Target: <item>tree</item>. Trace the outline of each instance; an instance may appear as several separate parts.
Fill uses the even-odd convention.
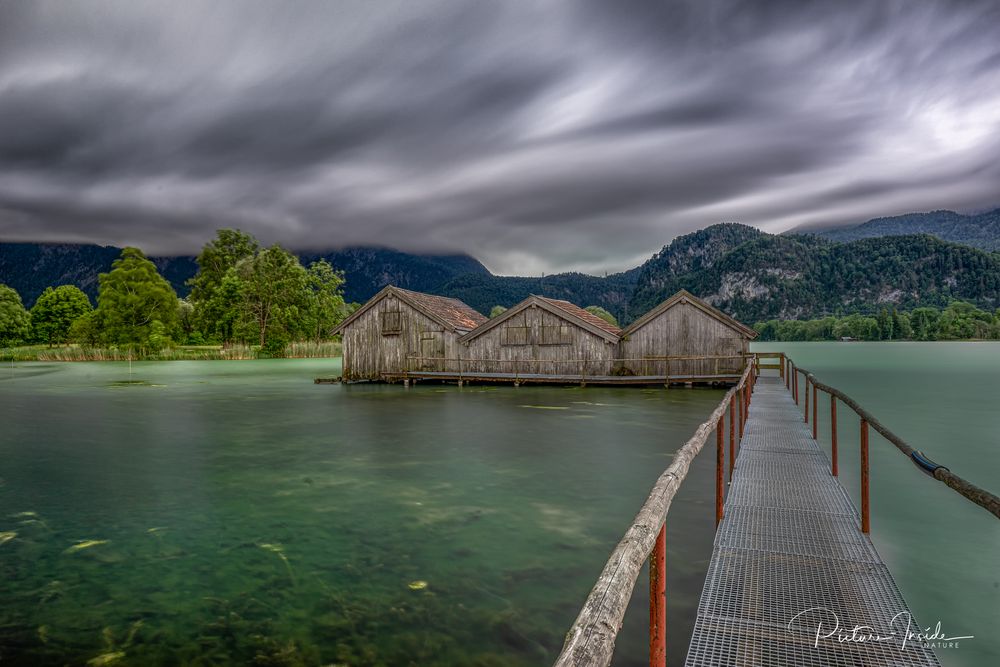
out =
[[[20,295],[13,289],[0,283],[0,345],[13,345],[23,342],[30,332],[30,317],[23,305]]]
[[[506,312],[507,308],[499,305],[495,305],[491,310],[489,314],[490,319],[497,317],[505,312]]]
[[[254,256],[241,260],[233,270],[233,276],[238,279],[238,286],[243,312],[256,329],[260,345],[264,347],[270,334],[288,337],[303,309],[308,307],[306,292],[309,277],[297,258],[279,246],[273,245]]]
[[[341,291],[344,280],[343,273],[336,271],[326,260],[320,260],[311,264],[307,270],[305,315],[301,329],[301,333],[319,342],[330,337],[330,333],[346,316],[346,306]]]
[[[196,259],[200,270],[188,283],[192,288],[189,298],[195,308],[197,319],[197,325],[205,335],[221,338],[224,343],[232,341],[237,332],[232,328],[233,320],[231,294],[220,293],[227,274],[242,260],[253,257],[258,251],[259,245],[254,237],[239,230],[219,229],[216,238],[205,245]]]
[[[593,305],[585,307],[585,310],[590,313],[604,320],[610,324],[617,327],[618,323],[615,317],[605,309],[599,306]]]
[[[113,264],[110,272],[99,276],[98,314],[103,338],[106,343],[158,350],[167,339],[167,333],[173,329],[177,321],[178,305],[177,297],[172,287],[158,272],[155,266],[136,248],[127,247]]]
[[[55,288],[47,287],[31,309],[31,323],[35,340],[49,345],[65,343],[68,339],[71,327],[76,320],[92,311],[92,306],[87,296],[78,288],[72,285],[63,285]]]

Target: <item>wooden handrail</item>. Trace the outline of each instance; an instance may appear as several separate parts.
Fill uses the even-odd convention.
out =
[[[653,551],[673,499],[686,476],[693,460],[703,448],[708,437],[716,430],[737,393],[752,384],[751,376],[755,371],[755,364],[747,364],[738,384],[730,389],[708,419],[699,426],[692,437],[675,454],[672,463],[661,475],[624,536],[613,551],[569,632],[562,650],[554,665],[561,667],[573,666],[578,667],[605,666],[610,664],[618,631],[622,626],[624,615],[640,570]]]
[[[796,378],[801,372],[813,386],[837,398],[853,410],[860,418],[892,444],[912,461],[916,461],[914,455],[919,453],[905,441],[881,423],[878,419],[845,393],[820,381],[812,372],[797,366],[791,358],[786,357]],[[964,497],[1000,518],[1000,497],[976,485],[953,473],[946,467],[941,466],[927,471],[928,475],[940,481]]]

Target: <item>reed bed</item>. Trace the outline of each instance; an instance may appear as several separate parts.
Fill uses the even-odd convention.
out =
[[[114,348],[102,348],[74,345],[51,347],[40,345],[0,349],[0,362],[46,361],[162,361],[185,360],[249,360],[263,358],[257,346],[238,344],[225,347],[217,345],[189,346],[174,346],[155,352]],[[284,356],[288,358],[324,358],[341,356],[341,343],[330,341],[320,342],[306,341],[290,343],[286,349]]]

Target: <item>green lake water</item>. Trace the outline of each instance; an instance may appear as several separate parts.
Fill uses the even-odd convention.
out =
[[[975,635],[955,648],[941,648],[935,651],[945,667],[989,667],[1000,664],[1000,525],[995,517],[918,470],[900,451],[872,430],[870,442],[871,538],[892,572],[917,621],[924,627],[940,624],[946,636]],[[781,343],[753,344],[753,351],[785,351],[797,364],[815,373],[820,380],[844,391],[915,448],[969,481],[1000,494],[1000,342],[930,343]],[[859,507],[859,421],[842,403],[838,407],[838,443],[841,479]],[[829,455],[830,397],[818,394],[818,437]]]
[[[24,363],[0,369],[0,665],[224,665],[549,665],[611,550],[676,450],[722,398],[721,390],[415,386],[314,386],[313,377],[339,374],[336,359],[245,362],[176,362],[120,363]],[[669,657],[675,665],[683,661],[713,537],[713,461],[706,455],[698,458],[671,511],[668,535]],[[618,665],[643,665],[646,648],[646,576],[641,577],[619,644]]]

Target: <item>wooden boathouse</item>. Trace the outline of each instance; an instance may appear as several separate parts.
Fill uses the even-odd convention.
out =
[[[485,317],[460,300],[406,290],[393,286],[386,286],[332,332],[342,336],[343,354],[343,377],[346,381],[369,380],[381,380],[401,375],[409,371],[445,371],[445,359],[460,357],[458,341],[460,337],[487,321]]]
[[[478,373],[508,373],[519,371],[523,373],[556,376],[569,372],[592,376],[610,375],[616,358],[621,331],[618,327],[567,301],[532,295],[503,313],[466,334],[460,339],[468,371]]]
[[[756,332],[686,291],[679,292],[623,330],[568,301],[532,295],[491,321],[459,300],[388,287],[382,290],[332,332],[343,336],[343,381],[404,381],[432,380],[455,382],[488,382],[570,384],[666,385],[682,383],[735,383],[743,373],[749,352],[748,347]]]
[[[688,292],[681,290],[629,325],[621,334],[620,355],[628,375],[674,375],[690,377],[731,376],[736,378],[742,373],[751,340],[757,336],[757,332]]]

